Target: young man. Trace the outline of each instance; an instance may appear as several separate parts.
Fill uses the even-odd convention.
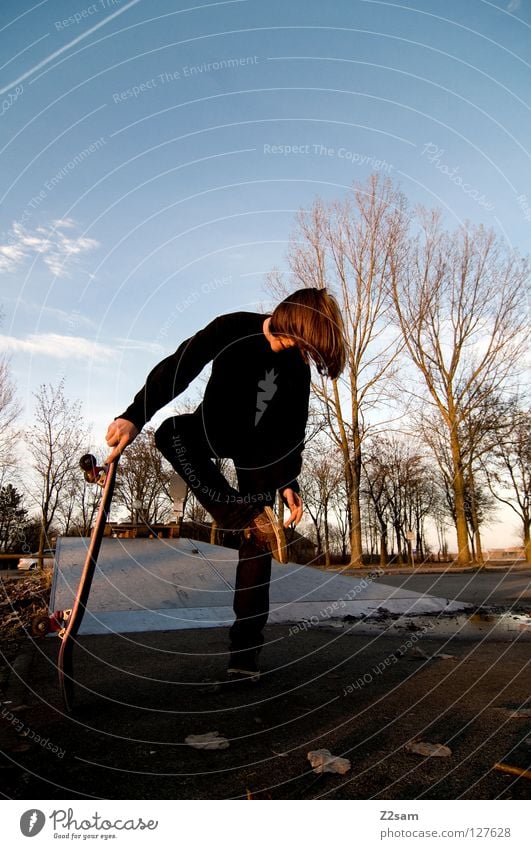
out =
[[[258,657],[269,612],[269,587],[272,555],[281,563],[287,562],[284,533],[272,510],[277,490],[291,512],[284,525],[298,524],[304,511],[297,480],[301,467],[310,391],[310,358],[320,373],[336,379],[344,367],[346,355],[342,319],[338,303],[325,289],[307,288],[292,293],[269,314],[238,312],[220,316],[179,346],[176,352],[159,363],[148,376],[145,386],[138,392],[130,406],[110,424],[105,440],[113,449],[106,462],[117,458],[155,412],[182,393],[210,360],[213,369],[201,403],[194,413],[168,418],[156,432],[156,445],[221,528],[234,532],[239,550],[234,603],[235,621],[230,631],[231,654],[228,673],[236,677],[259,678]],[[215,465],[214,458],[233,458],[239,489],[233,488]]]

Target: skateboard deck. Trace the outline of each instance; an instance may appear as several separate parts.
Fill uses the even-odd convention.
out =
[[[105,528],[109,515],[114,488],[118,461],[114,461],[106,467],[98,467],[93,455],[85,455],[81,459],[80,464],[87,480],[102,486],[102,495],[95,523],[92,531],[81,577],[77,589],[72,609],[68,614],[64,631],[59,633],[62,638],[59,654],[58,663],[59,684],[65,708],[68,712],[72,712],[74,701],[74,683],[73,652],[79,628],[85,612]]]

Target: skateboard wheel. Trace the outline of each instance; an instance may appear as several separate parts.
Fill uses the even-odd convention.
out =
[[[82,470],[88,473],[92,472],[97,466],[97,462],[95,456],[91,454],[84,454],[80,459],[79,464]]]
[[[32,618],[31,627],[31,632],[33,636],[42,637],[46,636],[50,630],[50,622],[48,614],[39,614]]]

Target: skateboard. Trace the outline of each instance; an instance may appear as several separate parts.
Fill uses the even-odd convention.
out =
[[[58,662],[59,683],[66,712],[72,712],[74,701],[74,685],[73,652],[78,631],[84,615],[106,523],[108,519],[114,488],[118,461],[114,461],[107,466],[98,466],[93,455],[87,454],[80,459],[80,466],[85,474],[85,479],[102,487],[101,499],[94,527],[92,531],[81,577],[77,589],[72,609],[63,613],[64,626],[59,632],[61,640]]]

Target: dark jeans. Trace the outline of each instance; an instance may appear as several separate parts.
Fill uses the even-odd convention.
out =
[[[249,525],[251,519],[263,510],[264,506],[275,504],[276,485],[268,476],[268,466],[252,460],[253,446],[231,446],[228,438],[218,435],[214,446],[214,434],[205,435],[201,414],[186,414],[166,420],[156,432],[156,446],[177,472],[187,483],[191,491],[222,529],[236,538],[239,550],[234,601],[235,622],[230,630],[231,650],[260,647],[263,642],[262,632],[269,614],[269,587],[271,572],[271,554],[256,545],[253,539],[244,539],[241,531]],[[238,489],[232,488],[211,457],[227,457],[233,459],[237,475]]]

